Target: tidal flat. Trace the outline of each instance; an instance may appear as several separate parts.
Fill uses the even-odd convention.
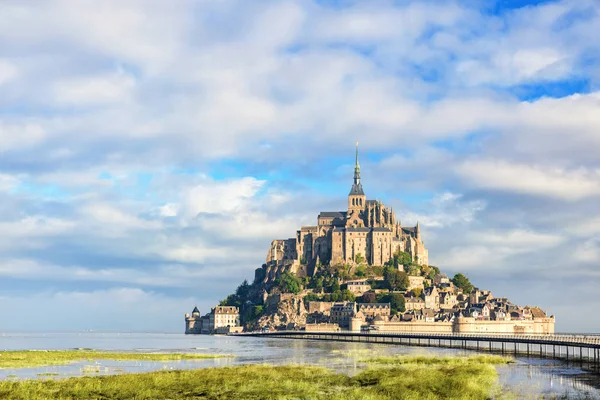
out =
[[[92,377],[84,377],[55,380],[0,381],[0,398],[15,399],[87,399],[92,398],[115,399],[152,399],[161,398],[176,399],[199,398],[222,399],[378,399],[468,399],[513,398],[509,393],[503,393],[498,381],[498,373],[493,365],[511,361],[500,357],[419,357],[402,356],[397,363],[375,359],[366,361],[365,369],[352,377],[323,367],[300,365],[250,365],[192,370],[165,371]]]
[[[153,353],[131,352],[119,352],[88,350],[26,350],[22,351],[0,351],[0,369],[13,368],[23,368],[54,365],[62,365],[77,361],[84,360],[90,361],[99,360],[105,360],[124,361],[128,360],[145,361],[167,361],[190,360],[198,360],[229,357],[233,357],[229,355],[222,355],[195,353]]]

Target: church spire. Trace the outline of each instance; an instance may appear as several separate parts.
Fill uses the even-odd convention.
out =
[[[356,142],[356,153],[354,173],[354,178],[352,187],[349,195],[351,196],[356,195],[364,196],[362,185],[360,181],[360,167],[358,159],[358,142]]]
[[[356,155],[354,173],[354,185],[359,185],[360,183],[360,168],[358,156],[358,142],[356,142]]]

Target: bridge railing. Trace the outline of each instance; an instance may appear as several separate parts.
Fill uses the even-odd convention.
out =
[[[251,332],[245,334],[266,336],[275,335],[284,335],[288,336],[297,335],[328,335],[345,336],[358,335],[362,336],[366,335],[373,336],[395,336],[412,338],[469,340],[482,341],[486,340],[497,341],[511,341],[543,343],[553,344],[562,343],[569,343],[575,345],[583,344],[586,345],[600,345],[600,335],[592,334],[502,334],[476,333],[418,333],[375,331],[362,332],[342,331],[271,331],[269,332]]]

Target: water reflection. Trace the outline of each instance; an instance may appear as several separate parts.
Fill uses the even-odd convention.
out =
[[[149,361],[118,361],[104,360],[75,362],[69,365],[0,370],[0,379],[57,379],[74,376],[91,375],[109,375],[118,373],[231,366],[252,363],[321,365],[350,375],[358,373],[365,365],[359,360],[369,357],[402,354],[416,355],[425,354],[444,356],[474,354],[469,350],[415,347],[367,343],[356,343],[265,338],[214,336],[188,336],[180,334],[97,333],[0,333],[0,349],[7,350],[37,349],[42,350],[83,348],[101,350],[121,350],[147,352],[192,352],[212,354],[234,354],[235,358],[224,358],[201,360],[183,360],[163,362]],[[599,376],[588,372],[577,366],[554,360],[519,358],[516,364],[497,367],[501,384],[520,396],[534,398],[543,395],[563,395],[569,398],[600,398]]]

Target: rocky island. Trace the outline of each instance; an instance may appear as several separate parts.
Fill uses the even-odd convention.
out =
[[[317,218],[317,226],[302,226],[293,238],[272,241],[267,253],[265,265],[255,270],[254,282],[243,281],[234,292],[203,316],[197,308],[185,316],[186,334],[225,333],[262,330],[304,330],[308,331],[371,330],[396,332],[453,333],[554,334],[555,319],[536,306],[518,306],[505,297],[494,297],[490,291],[474,287],[465,275],[458,273],[451,278],[429,263],[429,258],[419,226],[403,226],[393,209],[376,200],[367,200],[361,183],[357,144],[353,182],[347,200],[347,210],[321,212]]]

